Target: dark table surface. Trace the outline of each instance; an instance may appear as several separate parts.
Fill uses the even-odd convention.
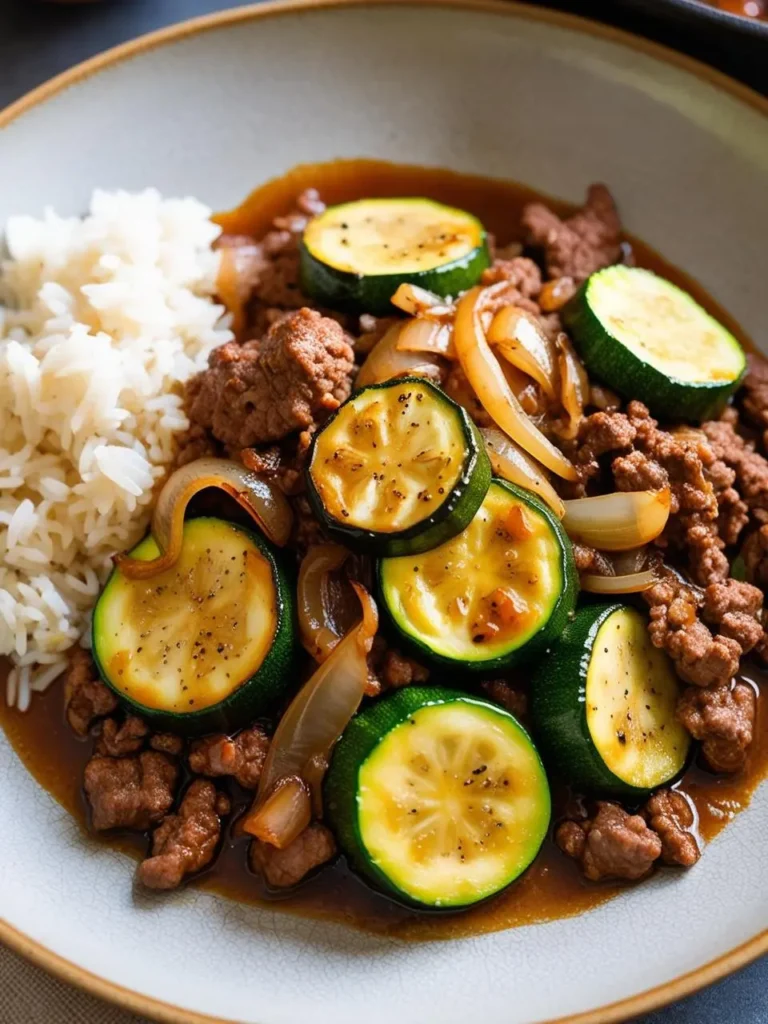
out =
[[[234,0],[103,0],[99,3],[70,6],[40,3],[35,0],[0,0],[0,109],[46,79],[80,61],[118,43],[170,23],[215,10],[245,5]],[[642,0],[553,0],[548,5],[616,24],[680,49],[711,63],[768,95],[768,41],[748,42],[674,20],[666,20],[658,15],[659,4]],[[768,957],[725,979],[716,985],[667,1008],[641,1018],[641,1024],[768,1024]]]

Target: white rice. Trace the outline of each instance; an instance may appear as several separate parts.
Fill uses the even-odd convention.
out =
[[[26,710],[33,693],[45,689],[65,668],[67,648],[87,638],[90,609],[110,569],[110,555],[133,545],[147,528],[153,491],[175,454],[175,434],[189,426],[182,407],[181,384],[206,364],[210,350],[232,338],[222,308],[211,301],[219,259],[210,247],[219,232],[207,208],[192,198],[163,200],[155,190],[136,193],[95,191],[86,218],[61,218],[49,209],[41,219],[24,216],[10,218],[5,232],[9,258],[0,273],[0,653],[11,656],[13,667],[7,682],[7,702]]]

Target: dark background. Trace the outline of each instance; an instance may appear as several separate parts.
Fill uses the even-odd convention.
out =
[[[111,46],[170,23],[215,10],[245,5],[234,0],[103,0],[71,6],[34,0],[0,0],[0,109],[51,76]],[[688,53],[715,66],[768,95],[768,30],[763,38],[751,32],[738,33],[706,17],[698,21],[677,11],[669,11],[663,0],[551,0],[546,5],[618,25]],[[677,1004],[641,1018],[642,1024],[768,1024],[768,959],[764,959],[719,983]],[[680,921],[680,942],[685,942],[686,921]]]

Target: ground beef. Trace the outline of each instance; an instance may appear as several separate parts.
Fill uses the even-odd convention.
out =
[[[191,770],[198,774],[213,777],[233,776],[243,788],[254,789],[258,786],[270,741],[265,731],[257,724],[242,731],[234,737],[223,735],[210,736],[193,742],[188,759]]]
[[[217,791],[212,783],[198,779],[192,783],[186,792],[177,813],[167,815],[155,831],[152,838],[152,854],[139,865],[138,877],[145,886],[155,889],[170,889],[178,887],[185,876],[198,872],[209,864],[213,858],[220,839],[222,817],[230,811],[229,799]]]
[[[160,820],[170,810],[178,777],[178,768],[170,758],[159,752],[147,751],[129,757],[117,758],[94,755],[85,767],[84,786],[92,811],[92,825],[97,830],[120,828],[144,830]]]
[[[304,556],[310,547],[327,542],[321,524],[313,512],[307,498],[302,494],[290,501],[294,512],[294,523],[288,545],[295,550],[300,557]]]
[[[588,188],[585,207],[564,221],[542,203],[529,203],[523,211],[522,222],[526,243],[543,251],[547,275],[551,278],[569,277],[579,284],[597,270],[620,261],[622,257],[621,224],[613,198],[605,185],[595,183]]]
[[[542,282],[540,269],[534,261],[522,256],[517,256],[510,259],[497,257],[492,266],[484,271],[481,279],[483,284],[490,285],[506,281],[511,288],[503,290],[503,305],[512,305],[538,315],[540,308],[535,300],[541,290]]]
[[[675,790],[663,789],[652,796],[644,808],[643,813],[651,829],[658,834],[662,844],[661,858],[666,864],[690,867],[699,860],[701,853],[696,839],[691,830],[694,825],[694,812],[689,802],[683,794]]]
[[[430,674],[429,669],[407,656],[394,649],[388,649],[384,657],[383,664],[380,671],[380,676],[383,686],[389,688],[398,688],[415,683],[422,683],[428,681]]]
[[[148,731],[147,727],[143,720],[130,714],[122,723],[113,718],[108,718],[103,721],[95,748],[95,752],[100,755],[114,757],[122,757],[136,752],[143,747]]]
[[[304,478],[304,469],[311,441],[312,431],[308,430],[300,432],[297,444],[291,444],[287,441],[280,446],[274,445],[266,449],[245,448],[240,450],[238,457],[247,468],[274,481],[286,496],[292,497],[302,493],[305,489]]]
[[[764,600],[762,591],[748,583],[729,579],[721,583],[713,584],[707,587],[704,593],[703,618],[708,622],[718,627],[720,633],[737,641],[743,654],[749,653],[763,639],[763,627],[761,623],[761,616]]]
[[[747,358],[748,372],[742,384],[743,406],[744,412],[747,418],[751,423],[762,431],[763,447],[768,451],[768,360],[754,354],[749,354]]]
[[[176,435],[177,452],[174,462],[174,468],[179,468],[198,459],[206,457],[221,457],[221,447],[206,429],[198,424],[193,424],[186,430]]]
[[[354,368],[353,352],[348,338],[338,323],[309,308],[301,308],[274,325],[262,341],[252,341],[241,346],[232,342],[215,349],[209,358],[209,368],[196,376],[187,384],[187,409],[192,422],[210,430],[218,440],[236,449],[245,448],[278,440],[295,431],[309,428],[348,397]]]
[[[181,755],[183,748],[183,740],[179,736],[169,733],[159,733],[151,736],[149,742],[149,746],[154,750],[162,752],[173,756],[177,756]]]
[[[579,862],[586,878],[595,882],[607,878],[637,880],[646,876],[662,852],[662,839],[648,827],[642,816],[629,814],[616,804],[608,802],[598,802],[596,816],[582,821],[566,821],[559,826],[555,836],[557,844],[566,854]]]
[[[528,708],[528,699],[527,694],[513,687],[505,680],[497,679],[483,682],[481,687],[490,699],[502,706],[519,718],[525,718]]]
[[[659,543],[661,547],[669,546],[687,556],[692,579],[703,585],[728,578],[729,564],[723,550],[725,543],[733,543],[744,523],[744,506],[732,485],[733,475],[718,457],[704,435],[699,430],[676,435],[660,429],[643,403],[631,401],[625,413],[599,411],[582,420],[576,442],[565,450],[579,473],[579,482],[560,488],[566,497],[576,497],[612,489],[631,491],[671,487],[670,521]],[[719,532],[721,525],[728,539],[722,539]]]
[[[744,764],[747,750],[752,741],[756,709],[756,694],[748,683],[737,682],[732,685],[728,682],[722,682],[704,689],[690,687],[685,691],[678,702],[677,717],[694,738],[702,742],[702,751],[709,764],[715,771],[731,773],[740,770]]]
[[[574,543],[573,548],[574,559],[576,567],[579,572],[605,576],[615,575],[615,570],[613,564],[607,556],[593,548],[582,544]]]
[[[309,873],[334,857],[336,852],[336,845],[332,833],[325,826],[313,822],[296,839],[285,848],[281,850],[258,840],[251,843],[250,850],[250,861],[253,870],[262,876],[269,886],[275,888],[285,888],[295,886]]]
[[[753,442],[745,440],[735,429],[733,423],[727,420],[704,422],[702,429],[709,440],[716,457],[734,470],[736,486],[750,513],[760,524],[768,523],[768,461],[755,448]]]
[[[741,554],[744,561],[746,576],[751,582],[764,589],[768,588],[768,523],[749,536],[743,545]]]
[[[118,703],[114,694],[99,678],[90,654],[78,646],[73,648],[70,653],[68,667],[64,677],[65,711],[68,723],[77,735],[85,737],[95,719],[108,715],[116,709]]]
[[[735,639],[718,634],[714,636],[698,616],[700,602],[695,592],[673,575],[668,576],[642,594],[650,608],[649,634],[654,646],[665,650],[673,659],[678,675],[684,680],[701,687],[727,682],[738,670],[742,649]]]

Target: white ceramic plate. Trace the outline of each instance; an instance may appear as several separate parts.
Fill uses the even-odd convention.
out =
[[[12,212],[39,213],[47,203],[66,213],[82,211],[93,186],[158,187],[168,194],[193,193],[218,209],[232,205],[257,183],[300,162],[361,155],[450,167],[524,181],[546,192],[578,200],[589,181],[605,179],[618,195],[626,225],[704,283],[757,339],[765,324],[765,248],[768,229],[768,105],[730,82],[651,46],[559,15],[470,1],[455,3],[316,4],[258,8],[217,16],[133,44],[49,85],[8,113],[0,140],[0,223]],[[768,787],[764,786],[690,873],[660,877],[580,917],[449,943],[408,945],[244,906],[191,890],[144,902],[130,891],[131,861],[83,839],[74,823],[30,777],[5,742],[0,742],[0,913],[6,922],[0,935],[50,968],[144,1013],[189,1022],[202,1015],[257,1024],[418,1022],[524,1024],[583,1014],[592,1022],[617,1018],[682,994],[768,948],[768,871]]]

